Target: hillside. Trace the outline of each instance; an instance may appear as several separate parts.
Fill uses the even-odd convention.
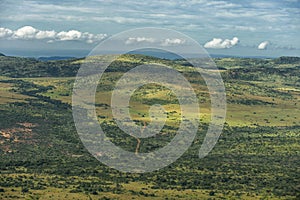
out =
[[[121,131],[113,120],[111,109],[111,95],[114,85],[123,73],[143,63],[157,63],[171,66],[180,71],[192,85],[199,100],[201,113],[200,126],[193,144],[183,156],[171,165],[155,172],[142,174],[134,173],[122,173],[99,162],[85,149],[77,134],[73,120],[71,102],[74,79],[83,59],[74,59],[42,62],[35,59],[14,57],[0,56],[0,199],[168,199],[240,199],[298,199],[300,192],[299,180],[300,150],[300,106],[300,60],[296,57],[284,57],[273,59],[235,58],[214,58],[224,80],[227,98],[227,114],[225,127],[217,144],[207,157],[199,160],[198,152],[208,127],[211,114],[209,93],[204,81],[195,76],[189,63],[183,60],[170,60],[138,55],[123,55],[111,65],[102,78],[97,89],[96,110],[100,125],[113,143],[131,152],[136,152],[137,140]],[[135,122],[141,124],[150,122],[148,108],[157,102],[163,105],[168,117],[162,132],[155,137],[140,139],[139,153],[150,152],[166,145],[175,135],[180,123],[180,108],[174,95],[166,88],[155,85],[146,85],[135,91],[130,101],[130,113]],[[100,56],[93,58],[105,61],[108,57]]]
[[[66,77],[75,76],[84,58],[73,58],[62,60],[65,57],[53,58],[55,60],[43,59],[26,58],[18,57],[4,56],[0,56],[0,74],[4,76],[13,77],[23,78],[30,77]],[[217,65],[220,69],[235,68],[260,68],[270,67],[275,69],[279,68],[300,66],[300,57],[279,57],[281,58],[271,59],[243,58],[217,58],[213,59]],[[191,65],[184,60],[171,60],[158,58],[149,56],[132,54],[120,56],[115,62],[110,65],[110,68],[127,67],[131,68],[137,65],[150,62],[166,64],[173,65],[180,65],[187,66]],[[105,61],[107,56],[98,56],[97,60],[98,59]],[[121,68],[116,70],[122,70]]]

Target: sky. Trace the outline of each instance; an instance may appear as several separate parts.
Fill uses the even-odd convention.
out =
[[[44,56],[73,56],[78,57],[85,56],[102,41],[118,33],[135,28],[152,27],[172,29],[187,35],[197,41],[210,54],[250,57],[255,56],[269,57],[288,56],[300,56],[300,41],[299,37],[300,23],[300,0],[216,0],[187,0],[183,1],[175,0],[91,0],[81,1],[71,0],[46,0],[40,1],[30,0],[0,0],[0,52],[6,55],[35,57]],[[154,41],[154,37],[149,38],[140,36],[126,40],[128,44],[143,42],[150,43]],[[182,45],[180,38],[168,38],[171,45]]]

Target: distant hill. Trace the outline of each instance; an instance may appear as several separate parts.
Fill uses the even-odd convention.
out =
[[[46,77],[61,76],[65,77],[77,75],[76,74],[81,64],[73,64],[77,59],[62,60],[50,61],[46,61],[42,62],[34,58],[14,57],[10,56],[0,56],[0,72],[1,76],[16,77],[14,78],[25,77]]]
[[[277,58],[275,60],[276,65],[277,64],[293,64],[300,63],[300,57],[299,57],[284,56]]]
[[[178,55],[173,53],[160,50],[154,49],[141,49],[143,50],[138,50],[132,51],[126,54],[134,54],[132,55],[136,54],[148,56],[162,59],[174,60],[177,59],[181,59],[183,58]]]
[[[64,56],[66,57],[58,56],[52,56],[50,57],[41,57],[37,58],[37,60],[42,61],[48,61],[63,60],[74,59],[77,57],[72,57]]]
[[[182,59],[182,57],[181,56],[174,53],[156,49],[146,48],[148,49],[135,50],[128,53],[126,54],[137,54],[149,56],[158,58],[163,59],[173,60]],[[268,58],[274,58],[276,57],[264,56],[236,56],[220,54],[210,54],[208,55],[212,58],[257,58],[261,59]],[[186,54],[188,55],[184,55],[188,58],[198,58],[199,56],[199,54]],[[207,55],[205,54],[201,56],[207,57]]]
[[[48,57],[42,61],[34,58],[15,57],[9,56],[0,56],[0,72],[1,76],[14,77],[67,77],[76,76],[78,70],[84,61],[83,58],[61,57]],[[240,68],[249,69],[254,67],[254,66],[263,68],[267,67],[272,68],[276,71],[280,72],[281,65],[286,68],[289,64],[291,67],[300,66],[300,57],[279,57],[281,58],[271,59],[247,58],[214,58],[214,60],[219,69],[225,69]],[[139,65],[150,62],[163,64],[171,66],[175,64],[185,66],[190,66],[190,64],[184,60],[180,59],[172,60],[174,59],[159,58],[154,56],[137,54],[129,54],[125,55],[121,55],[119,59],[115,60],[106,71],[121,71],[125,72]],[[94,58],[104,61],[107,59],[107,55],[104,56],[100,55]]]
[[[4,54],[0,53],[0,56],[6,56]]]

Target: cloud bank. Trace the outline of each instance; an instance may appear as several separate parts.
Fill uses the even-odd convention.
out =
[[[231,39],[226,39],[224,40],[220,38],[214,38],[210,41],[206,43],[205,43],[204,47],[206,48],[221,49],[230,48],[238,44],[239,40],[237,37],[233,37],[233,39],[229,40]]]
[[[164,46],[172,46],[181,45],[185,43],[185,40],[177,38],[172,39],[168,38],[166,39],[163,41],[162,41],[161,45]]]
[[[155,39],[154,38],[138,37],[132,37],[128,38],[125,42],[125,44],[129,44],[144,43],[154,43],[155,41]]]
[[[49,42],[60,41],[83,41],[87,43],[93,43],[102,40],[108,36],[105,34],[92,34],[88,32],[81,32],[77,30],[73,30],[57,32],[53,30],[40,30],[35,28],[31,26],[24,26],[14,31],[6,28],[0,28],[0,38],[22,40],[34,40],[32,39],[41,40],[47,40],[48,44]]]
[[[154,43],[158,44],[162,46],[176,46],[180,45],[185,44],[186,41],[184,39],[176,38],[172,38],[160,39],[149,37],[129,37],[125,42],[126,45],[133,45],[143,43]]]
[[[258,46],[257,48],[260,50],[264,50],[268,48],[266,47],[270,44],[269,43],[268,41],[263,41],[265,42],[261,42]]]
[[[5,28],[0,28],[0,38],[5,38],[11,36],[13,33],[14,32],[9,29]]]

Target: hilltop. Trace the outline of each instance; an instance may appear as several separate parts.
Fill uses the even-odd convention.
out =
[[[4,76],[13,77],[25,78],[26,77],[68,77],[75,76],[81,64],[85,61],[84,58],[72,58],[64,59],[61,57],[57,60],[39,59],[18,57],[4,56],[0,56],[0,74]],[[271,67],[275,68],[286,67],[293,65],[300,66],[300,57],[279,57],[281,58],[270,59],[248,58],[217,58],[213,59],[218,67],[221,69],[235,68],[260,67]],[[135,66],[151,62],[160,64],[158,63],[169,65],[178,65],[189,66],[190,64],[185,61],[180,59],[176,60],[171,60],[149,56],[137,54],[127,54],[119,57],[116,61],[112,63],[110,67],[117,70],[119,70],[115,68],[132,68]],[[99,60],[97,61],[105,61],[109,55],[103,56],[94,56],[92,57]]]

